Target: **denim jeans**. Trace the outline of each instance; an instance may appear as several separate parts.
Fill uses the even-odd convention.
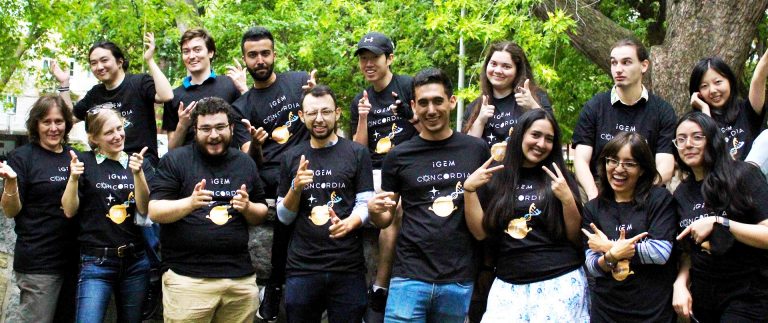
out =
[[[367,305],[365,277],[363,273],[343,273],[324,272],[287,277],[285,291],[285,306],[289,323],[298,322],[320,322],[322,313],[327,310],[329,323],[353,323],[361,322]]]
[[[81,271],[79,277],[77,304],[77,323],[87,323],[91,322],[98,323],[102,322],[111,296],[114,291],[117,313],[117,322],[141,322],[142,310],[142,304],[148,284],[149,261],[144,251],[139,251],[134,255],[128,255],[122,258],[114,256],[99,256],[81,255]]]
[[[473,281],[446,283],[431,283],[409,278],[393,277],[390,282],[389,294],[386,307],[385,322],[408,322],[463,323],[467,315],[472,293]]]

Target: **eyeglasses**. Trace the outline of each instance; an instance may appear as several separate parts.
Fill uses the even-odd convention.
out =
[[[214,129],[217,133],[221,133],[229,129],[230,124],[220,124],[212,127],[205,126],[207,127],[197,127],[196,129],[203,134],[207,135],[211,134]]]
[[[698,133],[691,136],[684,135],[680,135],[673,139],[673,143],[677,149],[681,149],[685,148],[686,143],[690,143],[691,147],[698,148],[704,145],[706,138],[703,134]]]
[[[619,166],[620,165],[624,167],[624,169],[629,170],[633,170],[637,168],[639,163],[631,161],[626,161],[622,162],[618,160],[608,157],[605,158],[606,166],[614,167],[614,168]]]
[[[330,117],[335,114],[335,110],[323,110],[318,113],[318,111],[313,111],[305,113],[303,115],[309,119],[313,120],[317,119],[318,115],[321,115],[324,120],[332,118]]]

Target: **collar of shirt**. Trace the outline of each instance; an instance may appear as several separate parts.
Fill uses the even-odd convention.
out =
[[[649,97],[649,94],[647,90],[644,85],[640,85],[642,86],[642,90],[640,98],[636,101],[630,104],[622,101],[621,100],[619,96],[617,91],[617,87],[614,85],[611,90],[610,95],[610,100],[612,105],[614,105],[618,102],[622,102],[621,103],[627,106],[632,106],[638,103],[642,100],[648,101]]]
[[[214,79],[217,77],[217,76],[213,70],[211,70],[209,77],[201,83],[199,84],[192,84],[191,81],[191,76],[188,76],[183,79],[183,87],[186,89],[194,85],[199,85],[203,84],[209,80]]]
[[[128,154],[123,151],[120,152],[120,153],[117,161],[121,164],[123,168],[127,169],[128,167],[129,158]],[[101,164],[104,160],[108,159],[108,157],[97,150],[95,154],[95,159],[96,157],[97,164]]]

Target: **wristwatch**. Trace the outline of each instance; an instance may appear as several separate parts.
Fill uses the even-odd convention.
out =
[[[720,218],[722,222],[720,224],[724,227],[728,229],[730,228],[729,218],[720,216]]]

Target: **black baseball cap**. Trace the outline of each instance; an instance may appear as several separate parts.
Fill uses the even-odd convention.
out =
[[[377,55],[393,53],[394,49],[394,44],[388,37],[381,33],[375,32],[369,32],[363,36],[360,40],[357,45],[358,49],[355,51],[355,55],[359,55],[362,50],[367,50],[372,52]]]

